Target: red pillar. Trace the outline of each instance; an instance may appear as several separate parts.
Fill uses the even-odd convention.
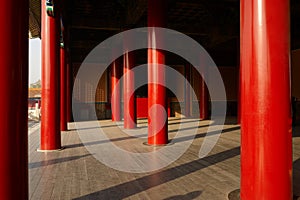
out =
[[[65,52],[65,48],[61,46],[60,51],[60,130],[62,131],[66,131],[67,129],[67,107],[66,109],[67,103],[67,82],[66,77],[67,79],[66,73],[66,69]]]
[[[72,118],[72,86],[71,81],[72,73],[70,64],[69,45],[69,29],[65,27],[63,32],[64,34],[64,53],[65,71],[65,82],[64,80],[65,88],[65,97],[66,101],[65,108],[66,116],[65,114],[66,122],[71,122]]]
[[[121,107],[120,82],[118,85],[118,82],[121,76],[121,64],[119,59],[117,59],[112,63],[111,68],[111,95],[112,93],[111,100],[111,105],[112,117],[112,121],[121,121]]]
[[[134,57],[133,52],[126,52],[123,57],[124,62],[123,66],[124,82],[123,92],[124,110],[124,128],[129,129],[137,128],[136,127],[136,101],[134,89],[135,80],[134,77],[134,73],[132,69],[134,66]]]
[[[27,120],[28,116],[27,112],[28,86],[28,7],[29,3],[25,0],[18,0],[16,1],[0,1],[0,26],[3,27],[0,33],[1,46],[0,47],[0,60],[1,64],[0,71],[0,90],[3,95],[0,99],[1,106],[0,125],[1,129],[0,152],[0,158],[1,162],[0,171],[0,199],[28,199],[28,145]]]
[[[64,38],[65,57],[66,69],[66,78],[65,82],[66,86],[66,120],[67,122],[71,122],[72,118],[72,84],[71,79],[73,75],[71,68],[69,46],[69,30],[68,28],[63,32],[65,33]]]
[[[58,12],[55,10],[59,10],[57,5],[54,9],[56,15],[53,17],[47,15],[45,7],[46,3],[46,0],[42,0],[41,6],[42,26],[41,32],[42,42],[42,86],[41,117],[41,141],[40,150],[55,150],[61,148],[60,129],[60,92],[59,83],[60,77],[59,52],[60,21]]]
[[[292,199],[292,145],[290,95],[290,72],[289,53],[290,49],[289,28],[289,0],[241,0],[241,72],[242,77],[241,84],[242,115],[241,128],[241,199],[245,200],[268,199]]]
[[[185,67],[185,117],[189,117],[191,116],[190,111],[190,105],[191,101],[190,96],[190,75],[191,65],[189,64],[188,63]]]
[[[64,52],[67,53],[66,60],[66,102],[67,100],[66,107],[66,118],[67,122],[71,122],[72,118],[72,86],[71,81],[72,73],[70,63],[68,52],[69,51]]]
[[[239,66],[238,71],[238,84],[237,99],[237,123],[240,124],[241,124],[241,111],[242,113],[241,108],[242,106],[241,105],[242,101],[241,103],[241,75],[242,77],[240,68]]]
[[[201,77],[200,82],[200,119],[203,120],[208,119],[208,90],[203,77]]]
[[[167,144],[168,142],[168,132],[167,105],[166,88],[160,84],[165,84],[165,70],[159,66],[154,64],[165,64],[165,56],[163,51],[156,49],[148,48],[148,64],[152,64],[148,66],[148,112],[148,121],[148,144],[154,145]],[[148,0],[148,27],[164,27],[166,23],[166,2],[159,0]],[[156,34],[153,29],[149,28],[149,34],[148,32],[149,41],[153,44],[160,42],[162,42],[164,36]],[[163,107],[165,111],[162,110]]]

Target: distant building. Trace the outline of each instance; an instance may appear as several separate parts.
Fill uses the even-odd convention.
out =
[[[40,98],[41,96],[41,88],[29,88],[28,91],[28,98]]]

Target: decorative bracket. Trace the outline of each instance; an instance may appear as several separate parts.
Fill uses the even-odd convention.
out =
[[[53,0],[46,0],[46,11],[48,15],[54,17],[54,5]]]

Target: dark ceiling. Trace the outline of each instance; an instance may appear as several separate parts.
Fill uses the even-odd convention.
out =
[[[206,48],[218,65],[234,65],[238,64],[239,44],[239,0],[167,0],[167,28],[173,29],[186,34],[196,40]],[[94,47],[107,38],[117,33],[130,28],[143,27],[147,26],[147,0],[66,0],[65,3],[63,17],[65,26],[68,31],[71,57],[72,62],[81,62],[85,57]],[[300,47],[300,1],[296,0],[291,0],[291,48],[295,49]]]
[[[147,26],[147,0],[114,0],[110,1],[88,0],[79,0],[75,1],[69,0],[67,6],[68,10],[65,14],[70,34],[71,53],[73,62],[79,62],[83,60],[86,54],[95,46],[108,37],[123,30],[130,28],[143,27]],[[235,42],[238,38],[239,32],[239,0],[205,1],[168,0],[167,3],[167,28],[173,29],[184,33],[192,37],[205,47],[211,49],[225,42],[231,41]],[[230,51],[237,51],[236,46]]]

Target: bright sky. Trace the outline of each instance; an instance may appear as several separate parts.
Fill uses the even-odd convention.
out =
[[[29,84],[33,83],[40,79],[41,79],[41,40],[39,39],[29,39]]]

